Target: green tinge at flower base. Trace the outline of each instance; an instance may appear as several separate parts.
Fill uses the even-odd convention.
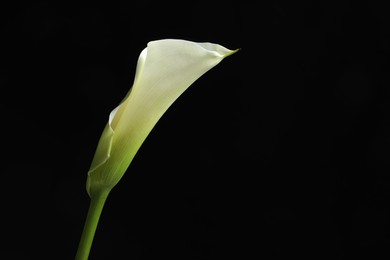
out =
[[[158,121],[176,99],[195,81],[212,68],[222,61],[226,57],[236,52],[238,50],[230,50],[220,45],[211,43],[200,43],[176,39],[163,39],[149,42],[147,46],[141,53],[138,60],[135,78],[132,88],[122,102],[110,113],[108,122],[102,134],[88,174],[87,183],[87,190],[90,197],[102,192],[111,190],[121,179],[142,144]]]

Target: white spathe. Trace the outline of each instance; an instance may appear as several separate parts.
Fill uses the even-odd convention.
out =
[[[158,121],[171,105],[191,84],[216,65],[226,57],[236,52],[238,50],[230,50],[220,45],[211,43],[201,43],[177,39],[164,39],[149,42],[144,50],[140,54],[137,65],[135,79],[132,87],[122,102],[110,113],[108,122],[100,138],[87,178],[87,190],[90,196],[102,190],[109,191],[119,182],[142,144]]]

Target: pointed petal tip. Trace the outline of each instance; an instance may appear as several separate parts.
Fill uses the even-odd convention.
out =
[[[224,59],[225,58],[232,55],[241,50],[241,48],[236,48],[238,49],[232,50],[224,55]]]

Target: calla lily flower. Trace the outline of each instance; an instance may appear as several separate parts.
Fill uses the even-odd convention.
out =
[[[147,46],[141,53],[138,60],[134,82],[129,92],[119,105],[110,113],[107,124],[101,135],[87,178],[87,190],[90,197],[103,191],[109,191],[120,181],[142,144],[158,121],[177,98],[194,82],[204,74],[219,63],[226,57],[236,52],[238,50],[230,50],[220,45],[211,43],[202,43],[176,39],[166,39],[148,42]]]

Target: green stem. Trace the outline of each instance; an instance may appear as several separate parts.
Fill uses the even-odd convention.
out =
[[[100,192],[99,194],[95,194],[91,199],[90,204],[83,231],[79,244],[78,250],[76,255],[75,260],[86,260],[88,259],[93,240],[99,220],[102,210],[109,193],[109,192]]]

